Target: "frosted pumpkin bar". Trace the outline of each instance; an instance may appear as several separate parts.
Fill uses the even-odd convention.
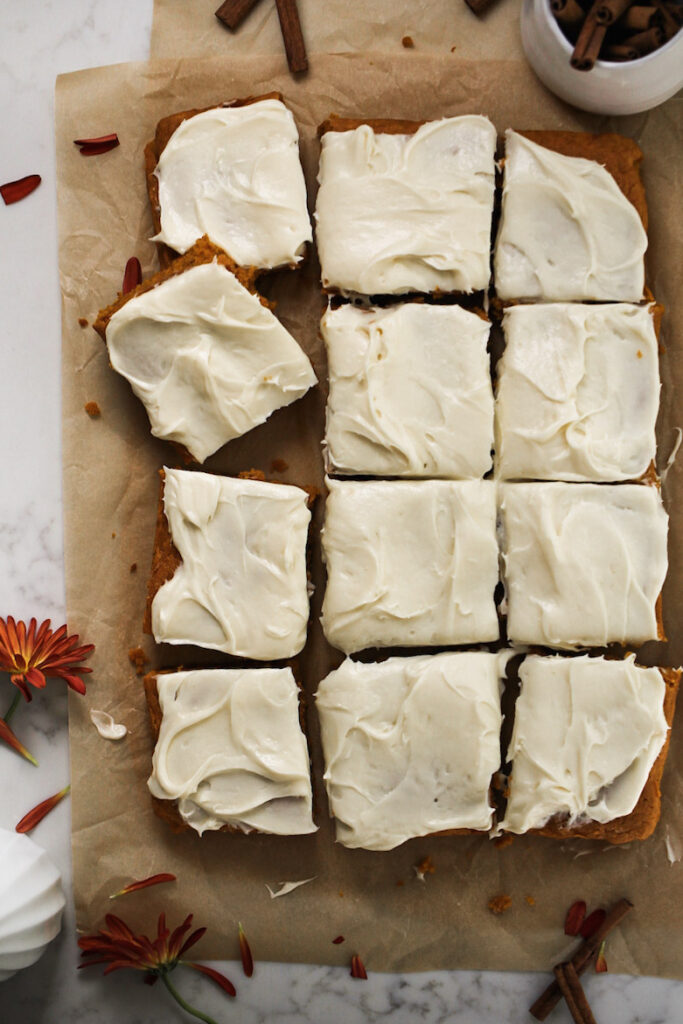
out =
[[[178,830],[192,828],[201,835],[204,831],[261,832],[282,835],[314,833],[309,757],[306,740],[301,727],[298,688],[290,668],[249,668],[241,669],[208,669],[147,675],[144,680],[155,746],[152,771],[148,783],[158,814]]]
[[[512,762],[507,809],[497,831],[520,833],[531,832],[555,838],[578,836],[622,843],[650,836],[660,815],[660,782],[665,762],[681,670],[639,667],[632,656],[622,661],[587,657],[549,657],[527,656],[520,667],[521,692],[516,704],[513,731],[506,758]]]
[[[611,643],[636,644],[664,637],[660,609],[660,595],[667,569],[667,518],[657,486],[636,485],[635,484],[507,483],[499,485],[502,538],[503,574],[507,600],[507,629],[510,642],[560,648],[601,647]]]
[[[299,135],[292,114],[277,92],[209,108],[189,110],[168,116],[158,123],[154,139],[146,146],[145,157],[148,189],[161,265],[166,265],[175,254],[186,252],[198,238],[206,235],[241,265],[267,269],[299,263],[312,236],[304,177],[299,157]]]
[[[403,647],[459,645],[493,641],[500,637],[494,594],[498,579],[498,550],[496,538],[496,487],[492,481],[344,481],[327,479],[328,494],[322,535],[323,557],[327,567],[327,581],[322,610],[323,631],[331,644],[348,654],[365,648],[394,646]]]
[[[101,312],[93,326],[106,342],[111,366],[127,380],[149,415],[152,435],[181,445],[200,463],[230,440],[243,435],[266,420],[273,412],[299,399],[317,382],[308,357],[253,289],[253,269],[239,267],[205,237],[168,267]]]
[[[626,304],[553,304],[515,305],[504,310],[505,350],[499,363],[496,396],[496,468],[500,478],[608,482],[639,478],[648,470],[656,454],[655,426],[659,401],[658,344],[650,308]]]
[[[300,652],[305,643],[309,609],[306,564],[307,531],[310,520],[307,492],[297,487],[254,479],[232,478],[166,468],[163,472],[162,496],[158,516],[145,625],[157,642],[195,645],[258,661],[286,659]]]
[[[321,330],[328,354],[329,395],[327,404],[325,446],[328,470],[334,473],[387,476],[465,478],[481,477],[490,469],[493,438],[493,401],[487,345],[490,322],[458,306],[431,305],[417,302],[383,308],[329,307],[322,319]]]
[[[489,798],[492,776],[500,767],[501,688],[509,653],[466,652],[389,659],[381,663],[360,663],[347,659],[321,682],[316,696],[325,764],[324,778],[338,841],[346,846],[387,851],[416,836],[489,830],[493,813]]]
[[[644,254],[647,247],[645,198],[639,170],[642,154],[635,142],[622,136],[564,132],[526,132],[521,134],[508,129],[506,139],[502,208],[494,255],[494,279],[497,295],[503,300],[566,301],[641,301],[644,291]]]
[[[315,212],[317,246],[321,264],[323,288],[344,293],[383,294],[450,292],[466,293],[487,288],[490,275],[490,239],[493,208],[496,134],[494,126],[485,116],[468,115],[432,121],[362,120],[331,116],[321,127],[320,185]]]

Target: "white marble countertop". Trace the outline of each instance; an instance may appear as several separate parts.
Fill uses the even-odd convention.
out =
[[[9,181],[37,171],[44,178],[41,187],[25,202],[1,208],[2,270],[0,277],[0,338],[3,384],[0,406],[0,615],[52,617],[55,626],[64,620],[61,498],[60,403],[60,304],[57,261],[53,96],[55,75],[80,68],[143,58],[148,55],[152,0],[22,0],[21,4],[4,1],[0,6],[0,180]],[[326,1020],[343,1024],[390,1019],[395,1022],[523,1022],[531,1019],[526,1009],[546,983],[543,975],[482,972],[441,972],[401,975],[371,974],[367,983],[352,980],[346,969],[257,963],[254,977],[248,982],[234,963],[225,968],[239,989],[237,1001],[227,1000],[211,983],[188,972],[174,977],[185,996],[220,1021],[305,1024]],[[149,989],[133,971],[103,978],[98,968],[78,974],[73,912],[67,909],[64,930],[38,964],[0,985],[1,1024],[91,1024],[143,1024],[189,1020],[161,988]],[[65,688],[53,683],[15,716],[13,726],[41,763],[38,770],[0,746],[0,827],[12,828],[27,809],[65,784],[69,775]],[[591,975],[585,986],[600,1024],[676,1024],[683,1021],[683,982]],[[49,852],[62,871],[68,896],[70,889],[69,804],[66,800],[33,832],[33,838]],[[7,677],[0,677],[0,714],[13,696]],[[558,1024],[571,1020],[562,1006],[550,1018]]]

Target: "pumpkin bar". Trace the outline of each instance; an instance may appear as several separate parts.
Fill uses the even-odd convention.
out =
[[[389,659],[381,663],[361,663],[347,659],[322,681],[316,695],[325,764],[324,777],[332,816],[336,819],[336,840],[347,847],[387,851],[416,836],[487,832],[492,822],[490,791],[492,776],[500,768],[501,686],[509,653],[465,652]]]
[[[181,446],[195,460],[200,463],[229,441],[241,436],[266,420],[273,412],[301,398],[317,380],[306,354],[253,289],[254,268],[241,268],[205,237],[161,272],[100,312],[94,326],[106,342],[111,366],[129,381],[133,390],[147,410],[153,435]]]
[[[459,306],[418,303],[401,303],[387,308],[361,308],[347,304],[336,308],[330,306],[321,320],[321,330],[328,354],[329,379],[325,447],[328,471],[338,474],[420,477],[480,478],[492,468],[493,400],[487,344],[491,323]]]
[[[553,648],[600,647],[613,643],[641,644],[650,639],[664,639],[660,595],[667,570],[667,518],[657,486],[641,484],[591,484],[553,483],[504,483],[499,485],[502,526],[502,561],[507,600],[507,632],[511,643],[540,645]]]
[[[327,581],[322,610],[322,626],[329,643],[348,654],[368,648],[464,645],[499,640],[499,626],[493,594],[499,579],[496,533],[496,487],[492,481],[345,481],[329,479],[322,541],[323,557],[327,567]]]
[[[144,628],[160,643],[189,644],[259,661],[286,659],[300,652],[305,643],[309,609],[306,557],[307,534],[310,517],[307,491],[291,485],[269,483],[259,479],[221,477],[198,472],[164,468]]]
[[[527,656],[520,667],[521,692],[516,704],[513,731],[507,756],[512,765],[506,812],[497,831],[537,834],[559,839],[575,836],[618,843],[647,838],[653,832],[660,815],[660,783],[666,758],[681,670],[639,667],[633,655],[624,660],[607,660],[601,657]]]
[[[297,265],[305,255],[307,243],[312,241],[305,182],[299,156],[299,134],[292,115],[277,92],[208,108],[187,110],[166,117],[158,123],[154,138],[145,148],[145,164],[148,188],[161,266],[167,265],[176,253],[184,253],[200,236],[207,235],[239,264],[265,269]]]
[[[506,131],[502,208],[494,255],[494,282],[500,300],[560,301],[613,301],[640,302],[644,293],[644,256],[647,246],[647,213],[639,166],[643,155],[634,141],[615,134],[598,135],[562,132],[519,132]]]
[[[496,131],[486,117],[467,115],[426,122],[351,119],[332,117],[321,126],[320,185],[315,212],[317,245],[321,264],[323,286],[327,291],[368,295],[417,293],[468,293],[488,288],[490,273],[490,242],[494,195]]]
[[[151,774],[148,783],[157,813],[177,831],[193,829],[201,835],[204,831],[261,832],[282,835],[308,834],[317,830],[312,818],[312,796],[308,748],[301,724],[299,692],[291,667],[232,669],[205,669],[146,675],[144,682],[155,746]]]

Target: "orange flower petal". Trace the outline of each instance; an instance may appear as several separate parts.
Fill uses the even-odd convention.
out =
[[[600,927],[606,918],[606,911],[603,909],[597,909],[585,918],[580,928],[580,935],[585,939],[592,937]]]
[[[4,719],[0,719],[0,740],[4,742],[22,756],[36,766],[39,764],[34,757],[18,739]]]
[[[37,174],[31,174],[22,178],[0,185],[0,194],[6,206],[10,205],[23,199],[33,192],[41,183],[41,176]]]
[[[108,897],[112,900],[118,897],[158,884],[175,881],[177,877],[171,873],[159,873],[141,880],[136,881],[129,884],[117,892]]]
[[[248,941],[245,934],[241,922],[238,927],[240,951],[244,974],[248,977],[253,976],[254,964],[253,958]]]
[[[236,989],[230,980],[219,972],[205,965],[192,962],[184,962],[185,966],[189,967],[207,976],[222,988],[225,993],[232,997],[236,996]]]
[[[132,257],[127,261],[124,273],[122,285],[122,291],[125,295],[141,283],[142,275],[140,262],[137,257]]]
[[[605,941],[603,941],[600,947],[597,959],[596,958],[595,969],[596,973],[604,973],[608,972],[608,968],[604,953],[605,949]]]
[[[97,138],[81,139],[74,140],[74,144],[78,146],[81,155],[88,156],[98,155],[106,152],[120,145],[117,133],[112,133]]]
[[[564,925],[564,933],[569,936],[578,936],[584,921],[586,913],[586,903],[582,900],[578,900],[572,904],[567,912]]]
[[[70,784],[66,787],[37,805],[24,816],[16,826],[15,830],[19,833],[27,833],[36,827],[43,819],[70,791]]]
[[[353,955],[351,962],[351,972],[350,970],[351,977],[361,980],[367,980],[367,974],[363,963],[359,955]]]

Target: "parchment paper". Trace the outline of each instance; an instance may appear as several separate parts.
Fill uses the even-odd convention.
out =
[[[118,66],[60,76],[57,86],[57,135],[61,284],[63,291],[64,485],[68,619],[70,628],[97,645],[87,698],[70,695],[75,896],[79,928],[92,930],[113,906],[106,898],[126,881],[163,870],[177,873],[178,883],[126,898],[125,916],[142,927],[163,907],[174,921],[189,911],[210,930],[199,951],[203,957],[235,957],[238,919],[244,923],[257,959],[348,964],[351,953],[360,952],[371,971],[440,968],[548,969],[568,947],[561,926],[568,903],[581,896],[595,907],[627,894],[638,907],[609,942],[609,969],[683,978],[683,938],[680,927],[683,866],[666,855],[682,848],[675,804],[682,800],[683,737],[678,723],[665,776],[662,821],[653,840],[625,848],[524,837],[499,850],[485,837],[415,840],[390,853],[351,851],[335,845],[321,781],[322,767],[316,712],[308,708],[319,831],[313,838],[174,834],[153,813],[145,784],[150,768],[151,747],[141,684],[127,658],[128,649],[142,643],[156,665],[220,661],[182,649],[157,650],[140,632],[152,546],[160,465],[174,463],[174,449],[150,438],[146,414],[125,381],[109,369],[105,349],[93,331],[77,324],[115,297],[128,256],[138,253],[146,275],[156,268],[142,169],[142,149],[160,116],[179,110],[279,88],[293,111],[302,133],[302,155],[313,205],[318,146],[314,128],[329,113],[418,118],[469,112],[486,112],[499,127],[606,129],[608,122],[574,111],[550,97],[521,62],[468,63],[445,57],[317,55],[314,75],[293,83],[279,58],[184,60]],[[675,99],[652,113],[619,121],[619,130],[638,139],[645,151],[644,173],[650,205],[649,281],[668,310],[663,333],[660,451],[666,459],[677,420],[673,381],[682,379],[681,336],[682,302],[676,288],[681,252],[679,221],[680,170],[677,132],[682,106]],[[207,470],[230,471],[256,466],[277,479],[319,485],[325,384],[207,462]],[[315,260],[299,275],[285,272],[268,291],[279,300],[278,314],[311,355],[321,381],[325,380],[324,352],[316,328],[322,305]],[[678,464],[669,473],[665,492],[671,517],[671,568],[663,602],[670,644],[648,646],[647,657],[678,665],[683,657],[678,625],[683,607],[681,553],[683,474]],[[310,641],[300,663],[308,695],[334,659],[317,626],[322,588],[317,587]],[[107,710],[131,729],[129,737],[117,746],[100,738],[88,719],[89,706]],[[98,158],[81,158],[71,140],[118,130],[122,146]],[[273,902],[264,884],[317,876],[315,881]],[[512,895],[512,909],[496,918],[487,910],[488,899],[501,892]],[[429,853],[437,870],[420,883],[412,866]],[[91,421],[82,408],[90,399],[100,403],[102,418]],[[270,474],[273,457],[287,460],[287,473]],[[316,538],[316,581],[322,575]],[[341,947],[331,943],[338,933],[347,938]]]
[[[522,0],[502,0],[481,17],[476,17],[463,0],[298,0],[298,8],[307,51],[335,53],[376,51],[406,53],[401,40],[407,35],[413,40],[415,53],[455,54],[458,59],[522,59],[518,25]],[[235,32],[229,30],[214,16],[221,0],[155,0],[151,40],[151,56],[156,58],[283,53],[283,43],[274,0],[261,0]]]

